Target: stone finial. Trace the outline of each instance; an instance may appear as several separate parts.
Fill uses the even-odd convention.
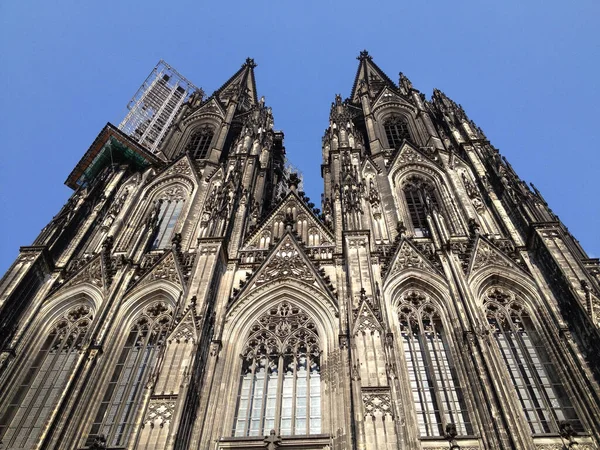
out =
[[[252,69],[256,67],[257,67],[257,65],[254,60],[253,58],[248,57],[247,59],[246,57],[245,63],[241,66],[244,67],[248,67]]]
[[[358,57],[357,58],[358,60],[362,60],[366,59],[368,60],[372,60],[372,56],[370,56],[368,51],[366,49],[362,51],[361,51]]]

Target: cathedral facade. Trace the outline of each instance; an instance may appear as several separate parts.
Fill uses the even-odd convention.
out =
[[[533,186],[527,186],[455,101],[436,89],[428,101],[403,74],[394,82],[362,51],[350,98],[335,97],[322,143],[323,198],[319,210],[301,190],[300,178],[287,170],[283,133],[274,129],[272,111],[257,94],[252,59],[208,98],[197,89],[178,110],[155,152],[108,123],[65,182],[75,193],[30,246],[24,247],[0,283],[0,436],[2,449],[287,449],[291,450],[494,449],[599,449],[600,437],[600,263],[590,259]]]

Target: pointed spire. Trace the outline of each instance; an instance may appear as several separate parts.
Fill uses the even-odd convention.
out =
[[[253,59],[248,57],[237,72],[231,77],[218,89],[213,93],[211,97],[217,97],[224,105],[228,105],[233,100],[237,100],[240,108],[246,110],[250,108],[258,103],[258,98],[255,81],[254,70],[257,65]]]
[[[359,65],[351,93],[350,100],[354,103],[358,103],[360,100],[360,94],[366,91],[372,96],[375,96],[386,86],[396,90],[396,86],[392,80],[375,64],[372,57],[367,50],[362,50],[357,58],[359,61]]]

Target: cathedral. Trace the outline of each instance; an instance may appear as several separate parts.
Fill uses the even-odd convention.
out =
[[[363,50],[349,98],[335,95],[322,141],[323,192],[320,209],[303,193],[301,176],[289,168],[282,131],[275,130],[273,113],[256,91],[254,60],[250,59],[209,97],[190,83],[174,86],[172,75],[160,75],[146,92],[165,101],[136,108],[139,120],[128,128],[105,125],[66,180],[73,194],[30,246],[25,246],[0,282],[0,449],[287,450],[542,450],[600,449],[600,260],[589,257],[533,185],[527,185],[459,105],[437,89],[428,100],[402,73],[394,83]]]

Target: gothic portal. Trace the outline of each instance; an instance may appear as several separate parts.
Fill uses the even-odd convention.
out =
[[[600,441],[600,261],[589,258],[535,189],[524,183],[458,104],[436,89],[429,101],[401,73],[398,85],[385,75],[365,50],[361,54],[350,98],[336,96],[322,143],[323,198],[320,210],[302,193],[300,177],[287,166],[282,132],[274,130],[272,111],[257,94],[252,59],[209,97],[191,85],[173,85],[176,73],[161,74],[148,96],[160,93],[169,109],[149,118],[132,117],[128,132],[107,124],[65,182],[75,192],[31,246],[25,247],[0,283],[0,433],[4,449],[286,449],[290,450],[495,449],[597,449]],[[145,115],[152,108],[135,106]]]

